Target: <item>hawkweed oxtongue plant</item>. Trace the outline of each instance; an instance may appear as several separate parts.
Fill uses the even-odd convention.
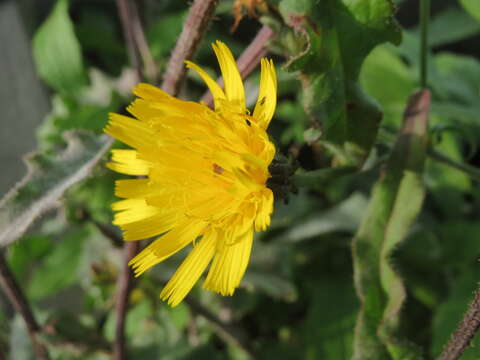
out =
[[[214,99],[214,111],[201,103],[180,100],[151,85],[139,84],[133,89],[137,98],[127,109],[134,118],[112,113],[105,132],[133,148],[126,150],[112,150],[112,160],[107,167],[120,173],[145,177],[116,181],[116,195],[124,199],[111,205],[115,211],[114,223],[124,229],[124,240],[132,241],[158,236],[158,238],[129,262],[138,276],[192,243],[191,251],[161,292],[160,297],[174,307],[181,302],[210,264],[203,288],[231,296],[240,283],[249,262],[254,232],[267,229],[273,209],[274,196],[266,181],[271,177],[269,167],[275,155],[275,149],[266,132],[275,110],[277,81],[273,61],[261,59],[261,74],[258,100],[252,114],[246,107],[244,88],[234,57],[226,45],[218,41],[213,46],[225,84],[224,90],[199,66],[187,61],[186,66],[196,71],[209,87]]]

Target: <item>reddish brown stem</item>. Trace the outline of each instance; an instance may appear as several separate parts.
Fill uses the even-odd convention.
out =
[[[192,57],[206,30],[208,24],[212,17],[219,0],[195,0],[191,7],[182,31],[170,58],[161,87],[165,91],[174,96],[178,94],[182,81],[185,77],[186,71],[184,60],[189,59]]]
[[[264,25],[254,39],[237,60],[237,65],[243,80],[245,78],[257,67],[261,58],[265,56],[267,52],[267,48],[266,46],[268,41],[274,38],[274,33],[272,29],[265,25]],[[208,91],[202,96],[201,100],[209,106],[213,106],[213,98],[210,92]],[[216,81],[223,87],[223,79],[220,78]]]
[[[133,280],[132,272],[128,264],[129,260],[135,256],[139,249],[139,241],[127,242],[124,246],[124,261],[118,278],[117,287],[117,295],[115,309],[117,321],[116,325],[113,357],[116,360],[122,360],[126,359],[126,347],[125,328],[126,316],[129,304],[128,300],[133,284],[134,278]]]
[[[14,308],[22,317],[24,319],[36,358],[42,360],[48,360],[50,357],[47,349],[41,342],[39,338],[42,332],[42,330],[35,318],[31,308],[21,288],[17,283],[13,274],[10,270],[2,251],[0,251],[0,286]]]
[[[480,290],[477,290],[474,295],[474,299],[468,308],[466,313],[448,342],[438,360],[455,360],[459,359],[470,344],[480,327]]]
[[[146,78],[156,83],[158,76],[157,66],[154,59],[149,47],[142,25],[139,13],[138,8],[133,1],[130,7],[130,15],[132,26],[132,34],[134,39],[134,43],[142,60],[144,66]]]
[[[143,75],[140,52],[139,53],[139,48],[137,45],[137,40],[138,40],[135,36],[135,30],[137,26],[135,24],[135,18],[132,14],[132,9],[135,5],[129,0],[116,0],[118,12],[121,22],[125,40],[127,45],[127,51],[130,63],[135,70],[138,80],[142,79]]]
[[[139,248],[139,242],[129,242],[124,245],[124,261],[119,274],[117,282],[117,293],[115,305],[116,320],[115,337],[113,347],[113,359],[118,360],[125,360],[127,355],[125,332],[125,325],[128,308],[128,301],[131,290],[133,286],[133,278],[128,263],[131,258],[135,256]],[[130,62],[136,71],[138,80],[144,79],[144,75],[142,69],[139,41],[140,37],[138,35],[139,30],[143,34],[139,18],[138,12],[131,0],[117,0],[117,6],[127,46]]]

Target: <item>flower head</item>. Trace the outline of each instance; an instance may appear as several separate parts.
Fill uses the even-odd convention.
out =
[[[254,231],[264,230],[270,223],[270,216],[273,210],[273,193],[266,185],[269,174],[268,168],[276,151],[265,132],[276,107],[276,76],[273,63],[266,59],[261,59],[261,75],[259,97],[252,115],[246,108],[243,84],[233,56],[225,44],[218,41],[213,45],[225,83],[225,92],[201,67],[186,61],[187,67],[194,69],[206,83],[214,97],[215,111],[202,104],[176,99],[156,87],[146,84],[138,84],[133,91],[138,98],[126,109],[137,119],[113,113],[104,131],[134,149],[112,151],[112,160],[107,167],[121,173],[140,176],[144,178],[116,181],[116,195],[124,199],[111,205],[116,212],[113,222],[124,230],[124,240],[129,241],[158,236],[158,238],[129,262],[137,276],[192,243],[193,248],[162,291],[160,297],[174,307],[184,298],[210,264],[209,272],[202,287],[229,296],[239,285],[249,261]]]

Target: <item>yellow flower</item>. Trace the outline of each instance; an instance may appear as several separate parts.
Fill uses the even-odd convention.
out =
[[[194,69],[203,79],[213,94],[215,106],[214,112],[203,104],[176,99],[156,87],[146,84],[138,84],[133,91],[138,98],[127,109],[136,119],[112,113],[105,132],[135,149],[113,151],[109,168],[121,173],[146,177],[116,181],[116,195],[124,199],[113,204],[112,208],[117,211],[113,222],[124,230],[124,239],[128,241],[160,236],[129,262],[137,276],[192,243],[194,247],[162,291],[160,297],[173,306],[181,302],[210,263],[209,270],[203,288],[230,296],[239,285],[249,261],[254,231],[264,230],[269,226],[273,205],[273,193],[265,184],[270,176],[268,168],[275,154],[275,147],[269,140],[266,129],[274,113],[276,102],[276,76],[273,62],[262,58],[259,97],[252,115],[246,108],[243,84],[233,56],[225,44],[218,41],[213,46],[225,83],[225,91],[201,68],[190,62],[186,62],[188,68]]]

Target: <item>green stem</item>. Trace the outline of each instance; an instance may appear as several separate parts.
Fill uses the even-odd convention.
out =
[[[427,150],[429,157],[442,163],[465,173],[473,180],[480,182],[480,169],[467,164],[457,162],[442,154],[431,149]]]
[[[302,172],[298,172],[292,176],[292,181],[295,186],[299,187],[316,188],[325,184],[332,180],[337,178],[354,172],[358,170],[355,166],[346,166],[345,167],[331,168],[321,169],[312,171]]]
[[[421,40],[420,63],[420,85],[422,89],[427,88],[427,73],[428,71],[427,66],[429,49],[428,40],[428,28],[430,13],[430,0],[421,0],[420,4]]]

